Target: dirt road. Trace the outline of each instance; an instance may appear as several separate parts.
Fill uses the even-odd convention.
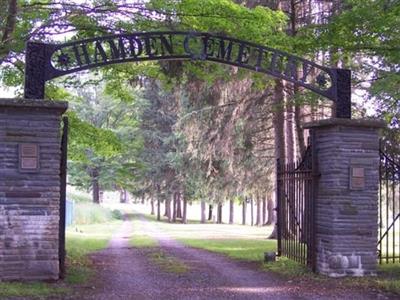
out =
[[[334,284],[322,284],[288,281],[274,274],[258,270],[258,266],[253,264],[237,262],[220,255],[197,249],[186,247],[168,237],[165,233],[161,232],[153,222],[146,222],[148,233],[159,241],[160,247],[154,248],[134,248],[129,243],[129,238],[136,232],[130,221],[126,220],[113,238],[108,248],[96,253],[92,256],[96,269],[96,279],[92,286],[78,290],[75,299],[94,299],[98,300],[127,299],[268,299],[363,299],[391,299],[391,296],[384,295],[377,291],[362,291]],[[161,252],[165,255],[187,266],[187,270],[182,272],[171,272],[162,268],[151,260],[152,254]]]

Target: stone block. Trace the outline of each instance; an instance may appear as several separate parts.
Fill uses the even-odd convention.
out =
[[[61,117],[67,106],[65,102],[11,99],[0,99],[0,175],[1,179],[0,184],[0,280],[53,280],[58,279],[59,273],[58,250],[58,234],[60,187],[60,125]],[[32,142],[38,144],[40,149],[40,169],[33,173],[21,173],[19,169],[19,143]]]

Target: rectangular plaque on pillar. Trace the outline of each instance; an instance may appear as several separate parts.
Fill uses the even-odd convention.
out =
[[[40,145],[31,143],[27,144],[28,143],[22,143],[24,144],[19,144],[19,171],[22,172],[37,172],[39,169],[39,146]]]
[[[353,190],[363,190],[365,187],[365,168],[363,167],[355,166],[351,166],[350,169],[350,189]]]

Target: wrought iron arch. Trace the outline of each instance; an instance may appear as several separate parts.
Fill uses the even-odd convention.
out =
[[[345,118],[351,118],[351,93],[350,70],[324,67],[313,62],[282,51],[242,40],[214,34],[201,32],[192,32],[175,31],[171,32],[142,32],[107,36],[75,41],[62,44],[51,44],[36,42],[28,42],[26,52],[25,89],[25,98],[32,99],[44,99],[45,82],[60,76],[105,65],[127,62],[134,62],[154,60],[204,60],[231,65],[270,75],[277,78],[286,80],[310,90],[331,100],[336,103],[336,117]]]

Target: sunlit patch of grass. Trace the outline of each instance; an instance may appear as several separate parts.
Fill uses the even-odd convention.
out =
[[[135,247],[140,248],[156,247],[159,245],[157,240],[146,233],[146,229],[144,223],[140,219],[139,215],[135,214],[134,213],[131,217],[133,225],[133,229],[134,229],[133,235],[130,240],[130,244]]]
[[[171,256],[166,255],[165,253],[161,251],[156,251],[158,252],[153,252],[148,255],[150,261],[160,267],[160,269],[169,273],[181,274],[185,273],[189,271],[189,267],[185,264],[177,259]]]
[[[192,247],[204,249],[210,251],[224,254],[232,258],[248,261],[263,261],[264,252],[272,251],[276,250],[276,240],[258,240],[236,239],[212,239],[208,240],[198,239],[190,239],[184,238],[186,239],[177,239],[184,244]]]
[[[131,245],[138,248],[143,248],[156,247],[158,246],[158,242],[155,239],[148,235],[142,234],[134,234],[130,241]]]
[[[43,299],[45,297],[54,296],[58,295],[59,296],[66,294],[70,292],[70,288],[57,286],[55,284],[51,284],[39,282],[26,283],[12,282],[5,282],[0,284],[0,298],[7,297],[26,297]]]
[[[263,263],[262,268],[264,270],[273,272],[288,277],[297,277],[295,278],[304,277],[312,277],[314,274],[304,265],[284,257],[279,257],[275,262]]]

